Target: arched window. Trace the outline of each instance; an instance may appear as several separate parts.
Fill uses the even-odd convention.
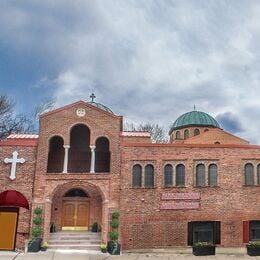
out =
[[[90,131],[88,127],[82,124],[80,124],[75,126],[71,129],[70,138],[70,145],[68,163],[68,171],[71,172],[89,172],[90,170],[91,153],[90,148]]]
[[[260,185],[260,164],[258,164],[257,169],[257,184]]]
[[[208,185],[211,186],[216,186],[217,184],[217,177],[218,173],[217,172],[217,165],[215,164],[210,164],[208,170]]]
[[[210,130],[206,128],[205,130],[204,128],[204,132],[206,132]]]
[[[168,164],[164,167],[164,185],[165,187],[169,187],[173,185],[173,169],[172,165]]]
[[[221,142],[217,141],[213,144],[221,144],[219,143]]]
[[[187,128],[184,132],[184,139],[188,139],[189,137],[189,130]]]
[[[202,164],[198,164],[196,167],[196,186],[205,186],[205,166]]]
[[[147,187],[154,187],[154,169],[153,165],[149,164],[150,165],[146,165],[145,168],[145,181],[144,186]]]
[[[67,192],[66,193],[64,196],[65,197],[88,197],[88,195],[84,190],[76,188],[72,189]]]
[[[180,139],[180,131],[177,131],[176,134],[176,139]]]
[[[49,142],[49,150],[48,157],[47,172],[50,173],[60,173],[63,171],[64,157],[64,146],[63,148],[64,142],[62,138],[58,136],[55,136],[51,138]]]
[[[180,164],[176,166],[176,186],[185,186],[185,166],[182,164]]]
[[[109,172],[110,170],[110,156],[109,145],[109,141],[108,139],[104,137],[101,137],[96,140],[95,159],[95,172]]]
[[[254,176],[253,165],[251,163],[247,163],[245,166],[245,184],[248,185],[254,185]]]
[[[134,165],[132,171],[132,187],[141,187],[142,185],[142,167],[139,165]]]
[[[196,136],[200,134],[200,130],[196,128],[195,130],[194,128],[194,136]]]

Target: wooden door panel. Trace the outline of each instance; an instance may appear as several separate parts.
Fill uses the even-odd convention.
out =
[[[0,249],[5,250],[14,250],[15,236],[16,232],[17,218],[17,212],[0,212],[0,233],[1,231],[0,240]]]
[[[71,227],[75,226],[75,217],[74,219],[75,214],[75,210],[76,208],[74,203],[65,203],[63,207],[64,208],[63,213],[63,226],[66,227]]]
[[[84,203],[78,203],[77,206],[77,220],[76,225],[79,227],[87,227],[88,225],[88,204]]]

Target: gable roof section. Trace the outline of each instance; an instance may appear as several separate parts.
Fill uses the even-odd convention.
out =
[[[74,103],[58,108],[53,110],[45,113],[41,115],[40,114],[40,118],[57,113],[58,112],[63,111],[67,109],[69,109],[76,106],[82,105],[86,107],[88,107],[92,109],[103,113],[111,117],[116,118],[120,118],[120,116],[114,114],[106,111],[98,107],[92,105],[86,102],[82,101],[79,101]]]

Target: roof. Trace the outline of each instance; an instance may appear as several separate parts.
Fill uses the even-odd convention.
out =
[[[123,131],[125,132],[121,132],[121,136],[132,137],[149,137],[151,136],[149,132],[135,131]]]
[[[38,139],[39,136],[35,134],[12,134],[8,136],[7,139]]]
[[[199,111],[192,111],[184,114],[177,118],[177,119],[173,124],[169,132],[170,135],[174,130],[175,130],[187,127],[196,126],[211,127],[215,127],[220,128],[220,126],[216,120],[211,116],[206,113]]]
[[[113,111],[111,109],[104,105],[103,104],[92,101],[90,102],[86,102],[91,105],[99,108],[113,114]]]

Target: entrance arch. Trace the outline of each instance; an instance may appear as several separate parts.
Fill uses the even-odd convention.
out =
[[[53,196],[52,202],[51,219],[51,223],[55,224],[57,231],[68,230],[91,230],[92,223],[97,222],[102,227],[103,215],[102,217],[103,207],[103,202],[102,195],[97,186],[92,185],[88,183],[83,184],[79,185],[74,183],[68,183],[57,187]]]

